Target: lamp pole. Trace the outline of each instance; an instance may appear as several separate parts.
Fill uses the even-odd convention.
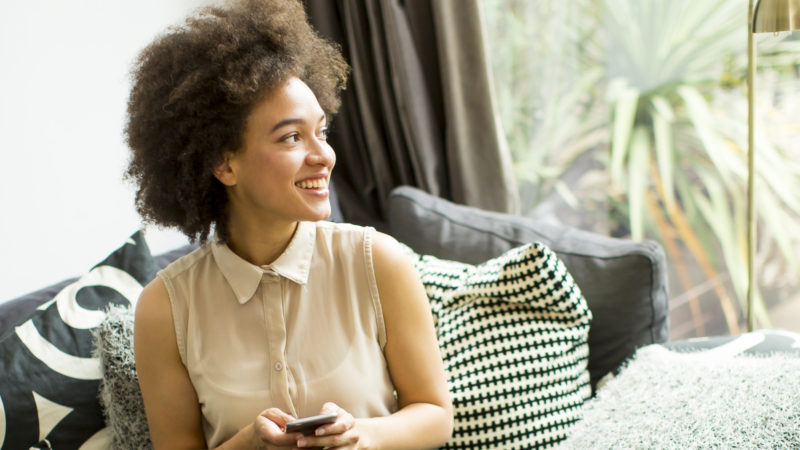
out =
[[[748,178],[747,197],[748,201],[747,216],[747,267],[748,273],[747,304],[746,310],[748,331],[752,331],[755,327],[754,306],[754,298],[757,291],[755,269],[756,237],[755,203],[754,188],[755,177],[754,114],[754,93],[756,69],[756,46],[754,40],[754,33],[790,31],[800,29],[800,0],[748,0],[748,71],[747,75],[748,127]]]
[[[755,326],[754,311],[754,301],[756,282],[755,264],[756,232],[754,191],[755,166],[754,149],[754,104],[755,66],[756,52],[754,38],[754,0],[748,0],[748,42],[747,91],[748,115],[748,138],[747,161],[748,167],[747,198],[747,265],[748,281],[746,299],[747,331],[753,331]]]

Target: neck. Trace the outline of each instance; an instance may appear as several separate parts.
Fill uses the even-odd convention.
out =
[[[300,222],[273,223],[268,226],[260,225],[256,226],[231,219],[229,223],[230,237],[227,244],[232,251],[250,263],[260,266],[267,265],[273,262],[283,253],[290,242]]]

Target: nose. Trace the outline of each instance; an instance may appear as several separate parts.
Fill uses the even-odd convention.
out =
[[[335,164],[336,158],[335,152],[326,140],[315,138],[309,149],[306,160],[309,165],[321,165],[331,167]]]

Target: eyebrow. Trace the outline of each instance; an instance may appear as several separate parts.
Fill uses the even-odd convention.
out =
[[[304,124],[305,120],[301,118],[288,118],[280,121],[270,130],[270,134],[271,133],[285,126],[295,124]],[[323,113],[320,117],[319,122],[326,120],[326,115]]]

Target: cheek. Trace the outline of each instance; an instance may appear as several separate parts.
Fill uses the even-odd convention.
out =
[[[256,164],[261,168],[261,173],[268,173],[275,177],[293,177],[302,164],[302,160],[295,156],[290,154],[272,154],[263,156]]]

